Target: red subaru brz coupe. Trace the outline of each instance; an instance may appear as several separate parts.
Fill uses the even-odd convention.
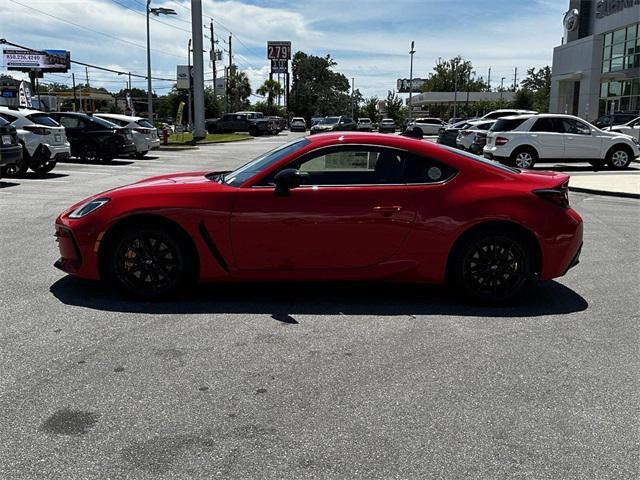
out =
[[[375,280],[400,282],[449,283],[471,300],[487,303],[502,303],[520,296],[535,281],[560,277],[578,262],[582,244],[582,219],[568,204],[568,176],[557,172],[518,170],[454,149],[411,138],[370,133],[338,132],[292,140],[230,172],[192,172],[158,176],[95,195],[67,209],[57,218],[55,226],[61,257],[55,265],[65,272],[82,278],[106,280],[137,297],[161,298],[196,281],[354,281]]]

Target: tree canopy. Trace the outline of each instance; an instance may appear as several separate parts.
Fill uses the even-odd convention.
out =
[[[420,90],[424,92],[438,91],[443,92],[453,92],[457,88],[458,91],[470,91],[472,92],[483,91],[487,89],[487,84],[482,80],[473,78],[474,71],[472,62],[464,59],[460,55],[446,61],[439,58],[433,69],[434,73],[430,73]]]

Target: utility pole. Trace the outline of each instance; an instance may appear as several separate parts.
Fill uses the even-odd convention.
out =
[[[233,100],[229,86],[229,81],[233,71],[232,66],[232,34],[231,31],[228,38],[229,52],[229,63],[227,71],[227,83],[226,94],[228,98],[228,111],[230,112],[233,107]]]
[[[72,76],[73,94],[73,100],[74,98],[73,106],[73,110],[74,112],[77,111],[77,105],[76,88],[75,77],[75,73],[72,72]]]
[[[213,20],[211,20],[210,25],[211,47],[212,72],[212,79],[213,83],[212,87],[213,89],[214,99],[216,99],[216,65],[217,53],[215,49],[214,31]]]
[[[414,45],[414,41],[412,41],[410,51],[410,68],[409,91],[409,101],[408,123],[410,123],[412,119],[412,103],[413,69],[413,59],[415,52]]]
[[[90,87],[88,71],[88,67],[85,67],[86,81],[87,88],[88,92],[88,97],[87,99],[89,100],[91,94],[90,93]],[[92,108],[92,113],[94,109],[95,108]]]
[[[457,79],[458,81],[457,72],[457,65],[455,65],[454,70],[454,104],[453,119],[457,118],[457,92],[458,88]]]
[[[488,72],[488,79],[487,83],[488,87],[488,91],[491,92],[491,67],[489,67]]]
[[[193,136],[194,141],[205,138],[206,137],[205,124],[204,83],[203,51],[202,12],[202,4],[201,0],[192,0],[191,3],[193,47],[194,52],[193,61],[193,95],[194,113],[193,117],[194,121]]]
[[[352,77],[352,81],[351,100],[351,117],[353,120],[354,116],[354,91],[355,79],[356,78]]]
[[[514,78],[513,91],[515,92],[517,88],[517,67],[515,67]]]
[[[147,97],[148,103],[147,114],[147,118],[150,123],[153,124],[152,85],[151,74],[151,62],[150,39],[150,25],[149,27],[150,4],[151,0],[147,0],[146,5],[146,25],[147,47],[147,91],[148,89]]]
[[[188,119],[189,129],[193,129],[193,118],[192,95],[192,89],[193,79],[191,65],[191,49],[192,39],[189,39],[188,44],[188,71],[189,77],[188,100]]]
[[[502,104],[503,98],[503,87],[504,81],[506,77],[502,77],[501,79],[500,94],[500,101]]]

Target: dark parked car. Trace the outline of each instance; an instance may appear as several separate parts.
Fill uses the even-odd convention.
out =
[[[84,161],[97,161],[110,162],[117,156],[134,154],[136,150],[131,129],[123,128],[103,119],[83,113],[73,112],[51,112],[49,115],[64,127],[68,141],[71,145],[71,155]]]
[[[457,148],[457,144],[456,141],[459,131],[468,126],[468,121],[462,121],[455,124],[450,127],[444,127],[439,130],[438,138],[437,143],[445,145],[452,147]]]
[[[469,149],[474,154],[482,156],[483,154],[483,149],[487,142],[487,132],[483,132],[477,131],[474,139]]]
[[[331,132],[334,131],[353,131],[357,130],[357,123],[352,118],[344,116],[335,116],[333,117],[326,117],[316,124],[311,127],[310,132],[311,134]]]
[[[262,113],[256,112],[238,112],[226,114],[223,117],[215,119],[206,119],[205,124],[206,130],[210,133],[222,133],[247,132],[253,136],[270,133],[274,130],[272,120],[263,117]]]
[[[605,127],[608,127],[625,124],[637,118],[639,114],[638,111],[631,111],[627,112],[616,112],[612,114],[604,115],[599,117],[594,123],[595,126],[601,129]]]
[[[7,170],[20,165],[22,161],[23,150],[21,145],[18,140],[16,128],[0,116],[0,178],[6,175]]]

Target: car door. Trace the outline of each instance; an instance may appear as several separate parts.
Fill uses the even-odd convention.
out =
[[[602,147],[602,138],[598,135],[593,133],[591,128],[588,124],[572,118],[563,118],[562,121],[565,134],[565,158],[570,159],[582,159],[586,160],[593,159],[599,159],[603,158]]]
[[[409,232],[415,217],[414,195],[401,183],[403,151],[377,147],[341,145],[322,149],[295,159],[284,168],[297,168],[302,174],[303,184],[285,196],[275,196],[273,176],[252,187],[239,189],[231,217],[230,228],[235,264],[239,270],[285,270],[290,271],[358,268],[376,265],[390,257],[401,247]]]
[[[59,113],[53,113],[49,115],[65,128],[65,133],[68,140],[74,148],[77,147],[79,141],[81,141],[83,135],[84,123],[79,117],[72,115],[67,115]]]
[[[532,144],[538,152],[540,159],[562,159],[565,155],[565,138],[563,125],[560,119],[553,117],[543,117],[537,119],[532,126],[528,137]]]

